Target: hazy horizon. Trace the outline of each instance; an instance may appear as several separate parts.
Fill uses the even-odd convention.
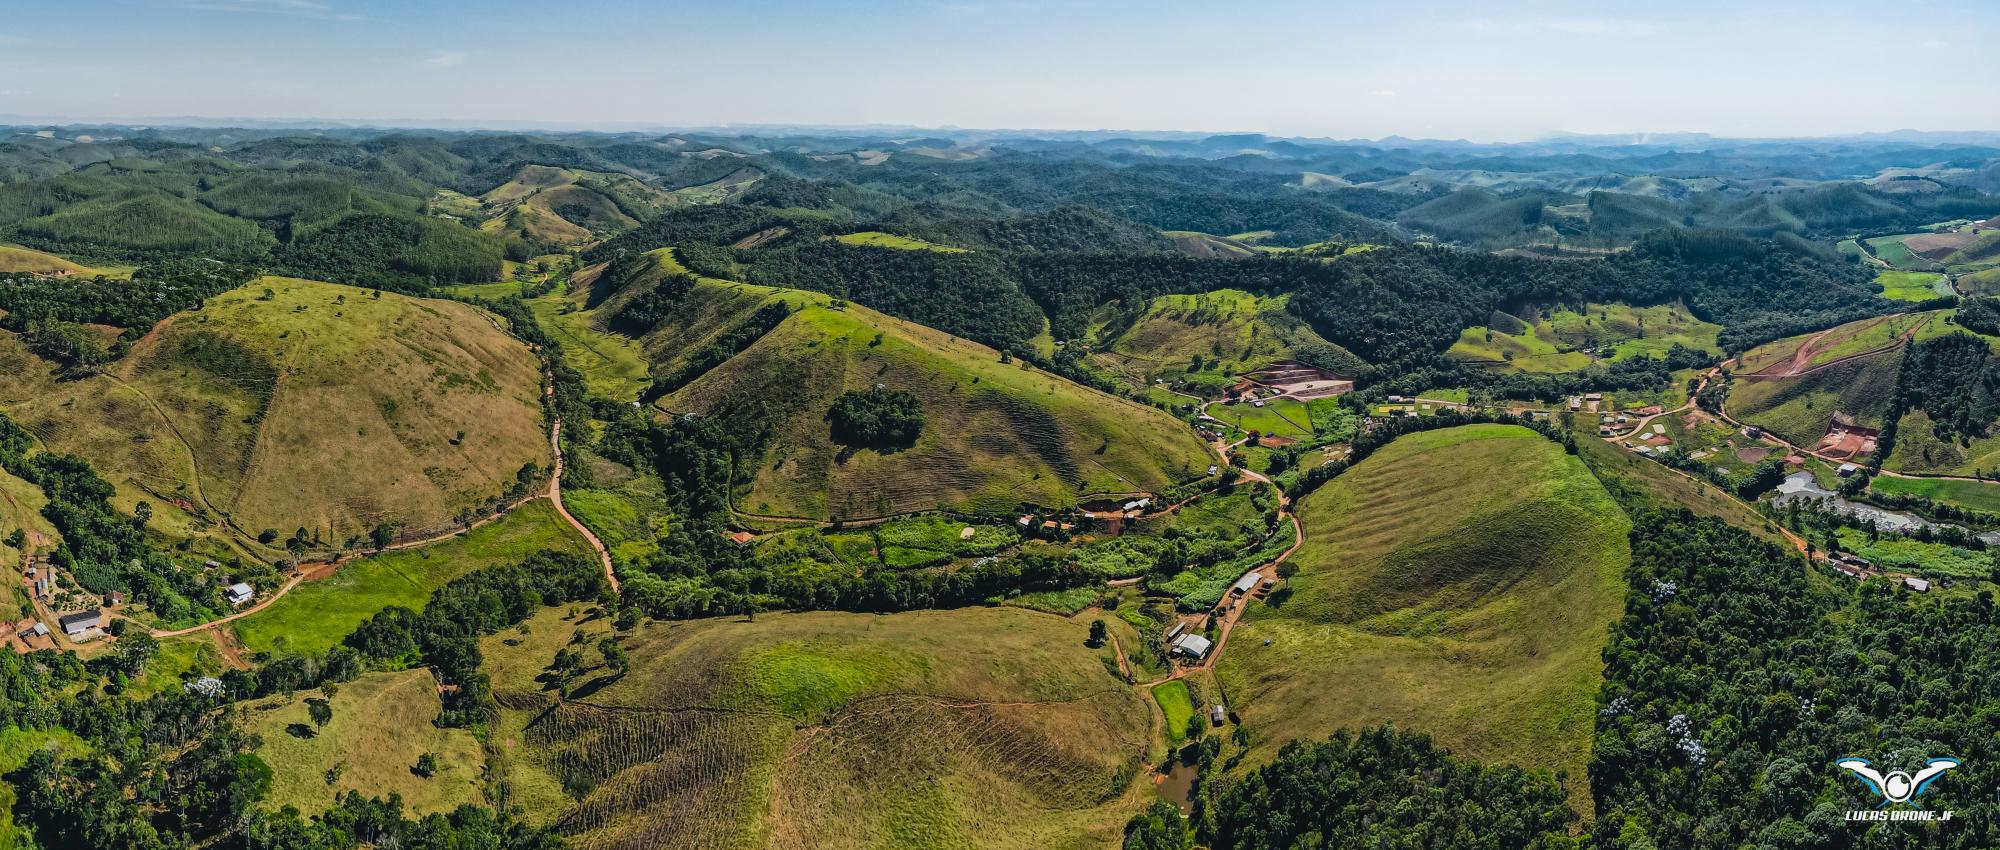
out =
[[[1971,96],[2000,27],[2000,10],[1971,2],[1934,2],[1887,17],[1867,5],[1784,3],[1751,10],[1705,0],[1670,9],[1628,3],[1518,2],[1503,10],[1471,2],[1317,4],[1290,0],[1238,4],[1219,16],[1212,4],[1001,0],[827,3],[816,0],[750,0],[730,5],[579,0],[554,9],[524,0],[441,0],[415,8],[388,0],[83,0],[19,10],[0,26],[0,115],[164,123],[176,118],[419,127],[833,127],[988,128],[1051,132],[1262,133],[1278,137],[1519,142],[1563,134],[1702,133],[1725,138],[1806,138],[1898,131],[1971,132],[2000,127],[2000,100]]]

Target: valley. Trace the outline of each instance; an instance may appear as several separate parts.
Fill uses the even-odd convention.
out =
[[[0,558],[19,568],[0,631],[0,785],[19,847],[808,848],[1763,847],[1862,797],[1850,779],[1803,769],[1891,738],[1950,749],[1968,762],[1938,799],[1965,812],[1964,849],[1991,835],[1977,672],[1992,661],[2000,518],[2000,303],[1981,290],[1996,185],[1971,168],[1921,193],[1888,176],[1930,147],[1799,142],[1826,157],[1725,140],[1720,160],[1669,142],[1384,145],[1235,137],[726,132],[128,131],[117,139],[14,132],[0,155]]]

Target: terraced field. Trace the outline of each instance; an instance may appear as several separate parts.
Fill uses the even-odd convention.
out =
[[[1141,763],[1153,753],[1150,698],[1114,679],[1109,649],[1085,649],[1086,624],[1010,607],[878,616],[818,613],[647,624],[621,639],[637,666],[622,677],[597,667],[584,673],[567,701],[558,702],[539,678],[555,652],[579,634],[590,648],[609,630],[603,620],[567,621],[555,609],[533,618],[524,629],[493,636],[482,646],[503,714],[493,729],[500,805],[521,805],[533,821],[552,824],[582,850],[601,848],[1098,847],[1115,844],[1126,817],[1146,804],[1153,791],[1138,777]]]
[[[1254,603],[1234,631],[1215,674],[1251,737],[1249,765],[1270,758],[1287,739],[1322,737],[1333,730],[1387,722],[1430,733],[1457,752],[1581,776],[1589,756],[1605,628],[1621,614],[1628,520],[1582,463],[1539,435],[1520,427],[1477,425],[1416,434],[1399,439],[1296,505],[1307,539],[1293,557],[1299,573],[1267,603]],[[1583,783],[1571,783],[1573,803],[1589,806]]]
[[[549,464],[549,449],[541,412],[542,373],[534,355],[481,312],[464,305],[289,278],[267,278],[211,299],[203,309],[174,316],[138,343],[111,374],[57,383],[52,366],[29,354],[15,337],[0,338],[0,407],[53,448],[83,455],[119,489],[115,502],[129,512],[138,501],[152,502],[162,528],[187,534],[216,529],[225,515],[241,535],[303,527],[336,545],[385,521],[411,533],[448,526],[459,512],[496,498],[526,463]]]

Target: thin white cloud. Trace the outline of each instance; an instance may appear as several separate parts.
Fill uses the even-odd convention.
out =
[[[358,15],[337,13],[331,5],[323,0],[170,0],[170,4],[177,8],[205,11],[266,14],[350,21],[361,20]]]
[[[1944,49],[1950,47],[1949,42],[1938,39],[1923,40],[1919,45],[1920,48],[1931,50]]]
[[[1649,21],[1619,18],[1553,18],[1529,20],[1496,22],[1488,19],[1466,19],[1455,22],[1458,29],[1475,32],[1510,31],[1528,33],[1538,32],[1571,35],[1589,35],[1642,37],[1657,34],[1660,30],[1659,25]]]
[[[1398,92],[1393,89],[1379,89],[1371,92],[1371,96],[1378,98],[1394,98],[1398,96]]]
[[[433,68],[449,68],[461,65],[468,59],[467,53],[452,51],[436,51],[430,56],[422,60],[418,64],[424,67]]]

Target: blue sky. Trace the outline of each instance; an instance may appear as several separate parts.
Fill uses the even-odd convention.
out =
[[[1730,135],[1815,135],[1893,129],[2000,129],[1993,45],[2000,42],[2000,3],[1869,3],[1297,2],[1293,0],[845,0],[717,0],[703,3],[579,0],[14,0],[0,22],[0,115],[130,118],[177,116],[688,126],[734,123],[1248,131],[1300,136],[1528,139],[1556,132],[1704,131]]]

